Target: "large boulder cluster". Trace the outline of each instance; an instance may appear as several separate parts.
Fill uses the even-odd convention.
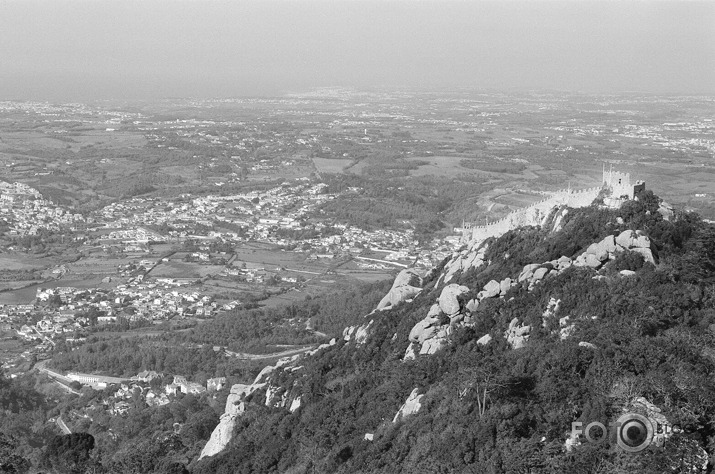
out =
[[[538,282],[539,282],[549,274],[553,272],[556,273],[560,272],[570,267],[573,263],[570,258],[564,256],[541,264],[527,264],[517,278],[518,283],[526,282],[530,291]]]
[[[434,303],[430,309],[426,317],[415,325],[410,332],[409,336],[410,344],[405,355],[405,360],[414,359],[416,356],[416,344],[419,348],[419,354],[433,354],[446,345],[452,330],[450,324],[442,324],[442,311],[439,303]],[[469,290],[465,287],[460,287],[467,291]]]
[[[461,298],[471,290],[464,285],[450,284],[443,288],[437,301],[430,309],[426,317],[415,325],[410,332],[409,336],[410,344],[405,352],[404,360],[415,359],[417,354],[429,355],[434,353],[446,345],[454,327],[461,325],[472,325],[474,322],[471,315],[475,311],[482,300],[498,296],[503,297],[506,293],[515,283],[509,277],[499,282],[492,280],[486,284],[482,290],[478,293],[476,298],[471,299],[463,305]]]
[[[452,283],[444,286],[437,300],[424,319],[418,322],[412,329],[409,336],[410,344],[405,353],[404,360],[415,359],[418,354],[425,355],[432,354],[445,346],[454,327],[474,324],[473,315],[485,298],[504,297],[514,286],[525,284],[529,290],[549,275],[555,275],[573,266],[579,266],[597,269],[616,256],[620,252],[628,251],[639,252],[648,262],[655,263],[650,247],[650,240],[643,232],[627,230],[615,236],[610,234],[600,241],[590,245],[581,255],[574,259],[564,256],[547,262],[525,265],[515,280],[508,277],[501,280],[491,280],[477,293],[476,297],[464,302],[464,296],[471,291],[468,287]],[[459,270],[465,270],[483,264],[485,245],[458,254],[445,266],[444,281],[447,282]],[[531,330],[530,326],[520,325],[515,318],[503,335],[514,349],[524,346]],[[562,339],[569,337],[575,329],[574,322],[567,316],[559,320],[559,332]],[[492,338],[484,336],[479,340],[479,344],[487,344]],[[555,314],[558,304],[554,302],[550,311]],[[623,270],[620,275],[629,276],[634,272]]]
[[[518,283],[527,282],[529,290],[548,275],[557,274],[571,266],[584,267],[599,269],[607,262],[614,259],[618,253],[626,251],[642,254],[646,262],[655,263],[654,257],[650,248],[650,239],[641,231],[626,230],[617,236],[611,235],[607,236],[600,241],[592,244],[581,254],[575,260],[564,256],[554,260],[540,264],[530,264],[525,266],[517,279]],[[629,271],[623,271],[622,276],[630,276],[634,274]]]
[[[423,278],[412,268],[408,268],[401,271],[396,277],[390,290],[382,299],[378,304],[375,310],[367,316],[373,315],[376,311],[382,311],[390,309],[402,302],[409,301],[422,291]],[[369,335],[369,330],[375,320],[371,320],[364,324],[359,326],[352,326],[346,327],[343,331],[343,337],[346,342],[353,340],[358,344],[364,343]]]
[[[445,266],[443,274],[438,283],[442,282],[447,283],[459,272],[464,273],[473,268],[477,268],[484,263],[484,258],[488,245],[480,243],[475,243],[467,249],[453,255],[450,261]]]
[[[469,288],[462,285],[450,284],[444,287],[438,299],[438,305],[440,310],[445,314],[451,317],[453,317],[459,313],[461,309],[461,306],[458,297],[469,291]]]
[[[655,263],[651,248],[650,238],[640,231],[625,230],[617,236],[611,235],[607,236],[599,242],[591,244],[583,254],[582,254],[572,263],[577,266],[587,266],[596,269],[600,268],[604,263],[615,258],[616,254],[625,251],[631,251],[641,254],[646,262]]]
[[[524,346],[529,337],[531,330],[531,326],[520,324],[518,318],[513,318],[510,323],[507,329],[504,333],[504,337],[513,349],[518,349]]]

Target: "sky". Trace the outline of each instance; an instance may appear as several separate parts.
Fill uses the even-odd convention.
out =
[[[0,100],[11,99],[77,101],[99,99],[157,99],[167,97],[221,97],[266,96],[325,87],[445,89],[458,88],[521,90],[543,89],[605,93],[630,91],[671,94],[715,94],[715,1],[578,1],[322,0],[0,0]]]

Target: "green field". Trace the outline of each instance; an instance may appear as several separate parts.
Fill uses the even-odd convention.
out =
[[[208,275],[212,275],[221,271],[224,267],[220,265],[206,265],[190,262],[184,262],[179,259],[172,259],[167,262],[162,262],[151,271],[150,276],[156,278],[201,278]]]
[[[50,258],[36,258],[28,255],[16,253],[2,253],[0,256],[0,268],[4,270],[39,270],[51,267],[51,266],[55,265],[56,261]]]
[[[349,167],[353,163],[352,160],[341,159],[337,159],[317,158],[313,157],[312,160],[318,172],[325,173],[343,173],[346,167]]]

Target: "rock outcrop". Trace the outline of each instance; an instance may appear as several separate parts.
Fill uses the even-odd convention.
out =
[[[505,331],[504,336],[508,343],[511,345],[512,349],[519,349],[525,345],[531,331],[531,327],[527,325],[519,325],[518,318],[514,318],[510,323],[508,329]]]
[[[561,257],[560,259],[542,264],[529,264],[524,267],[517,279],[518,283],[527,282],[529,289],[533,288],[534,285],[540,281],[553,269],[568,268],[572,261],[566,257]]]
[[[472,245],[467,249],[459,253],[455,253],[450,261],[446,265],[443,274],[437,284],[441,282],[447,283],[459,272],[464,273],[469,270],[481,266],[484,262],[484,256],[488,246],[485,244],[478,243]]]
[[[646,261],[654,262],[650,248],[650,239],[640,231],[627,230],[616,236],[609,235],[591,245],[575,259],[564,256],[547,262],[525,265],[515,281],[508,277],[500,281],[491,280],[479,291],[476,297],[469,300],[462,306],[459,298],[470,291],[468,287],[455,284],[448,284],[443,288],[436,304],[432,306],[427,317],[416,324],[410,332],[409,338],[412,344],[408,347],[403,360],[410,360],[416,358],[417,354],[432,354],[446,345],[451,332],[450,328],[456,324],[474,324],[474,314],[483,300],[487,298],[504,297],[513,286],[526,283],[529,290],[549,275],[559,273],[573,266],[583,266],[598,269],[620,252],[627,251],[635,251],[644,255]],[[517,326],[518,321],[512,321],[505,333],[508,342],[514,348],[522,347],[528,339],[530,326]],[[445,270],[448,276],[454,268],[465,269],[465,262],[472,262],[477,253],[464,252],[455,256]],[[569,337],[575,329],[575,323],[567,316],[559,320],[559,333],[561,340]],[[554,315],[558,309],[558,302],[551,301],[555,307],[546,309]],[[483,259],[485,247],[479,247],[480,259]],[[443,314],[449,316],[449,324],[439,317]],[[633,272],[625,271],[620,275],[631,276]]]
[[[448,344],[448,338],[452,331],[450,326],[440,326],[437,331],[436,334],[432,337],[423,341],[419,353],[422,355],[430,355],[435,353],[444,347]]]
[[[403,361],[414,360],[416,359],[415,345],[417,344],[413,343],[410,343],[407,348],[404,356],[403,357]]]
[[[423,280],[417,271],[411,268],[408,268],[401,271],[396,277],[390,290],[377,305],[376,309],[365,317],[369,317],[378,311],[382,311],[390,309],[398,304],[409,300],[421,292],[421,287]],[[343,339],[347,342],[353,340],[358,344],[363,344],[369,335],[369,330],[375,320],[371,319],[366,323],[358,326],[350,326],[343,329]]]
[[[465,286],[461,286],[456,284],[449,284],[443,288],[438,301],[440,310],[445,314],[451,317],[460,312],[461,308],[458,297],[465,293],[469,292],[469,288]]]
[[[377,310],[384,310],[392,307],[417,295],[421,291],[422,281],[422,277],[413,269],[409,268],[401,271],[394,280],[391,290],[383,298],[377,305]]]
[[[289,394],[285,387],[275,386],[270,383],[270,376],[277,370],[286,370],[294,372],[303,368],[296,365],[297,361],[305,356],[298,354],[293,356],[281,358],[272,366],[266,366],[258,374],[251,385],[239,384],[233,385],[227,398],[224,412],[221,416],[219,423],[215,428],[209,440],[202,450],[199,459],[219,453],[227,446],[231,439],[237,418],[245,412],[244,398],[262,388],[266,388],[265,405],[273,407],[288,407]],[[296,411],[301,405],[302,396],[298,395],[294,397],[290,404],[290,412]],[[307,351],[305,355],[312,355],[325,348],[335,345],[336,341],[332,339],[329,344],[323,344],[311,351]]]
[[[491,298],[497,296],[501,292],[501,287],[500,283],[494,280],[491,280],[484,286],[482,291],[478,295],[478,299]]]
[[[606,237],[599,242],[591,244],[586,251],[577,257],[573,264],[577,266],[585,266],[596,269],[600,268],[606,262],[613,259],[617,253],[625,251],[631,251],[641,254],[646,262],[655,264],[655,260],[652,253],[650,239],[641,231],[626,230],[622,232],[617,236],[610,235]]]
[[[417,323],[412,329],[409,334],[409,340],[412,342],[416,342],[421,343],[430,338],[435,336],[439,325],[439,318],[429,315]]]
[[[424,395],[418,395],[419,390],[416,387],[411,393],[405,402],[400,408],[393,419],[393,423],[394,423],[408,416],[418,413],[421,407],[421,400]]]
[[[227,446],[232,437],[236,421],[245,411],[245,407],[243,398],[262,386],[262,383],[258,383],[269,371],[261,371],[253,385],[237,384],[233,385],[226,402],[224,413],[221,415],[219,423],[215,428],[212,433],[209,440],[201,452],[199,459],[219,453]]]

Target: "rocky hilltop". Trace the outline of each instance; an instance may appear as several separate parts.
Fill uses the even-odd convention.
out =
[[[339,339],[306,355],[283,360],[262,372],[251,386],[234,385],[221,421],[194,467],[195,472],[704,472],[714,451],[711,430],[715,420],[715,356],[715,228],[689,213],[664,213],[659,199],[647,190],[618,209],[589,206],[574,209],[562,204],[550,210],[539,225],[509,229],[498,238],[476,239],[426,274],[404,269],[374,311],[356,318]],[[637,454],[624,453],[615,441],[592,443],[572,430],[573,423],[610,423],[635,412],[658,428],[644,451]]]

